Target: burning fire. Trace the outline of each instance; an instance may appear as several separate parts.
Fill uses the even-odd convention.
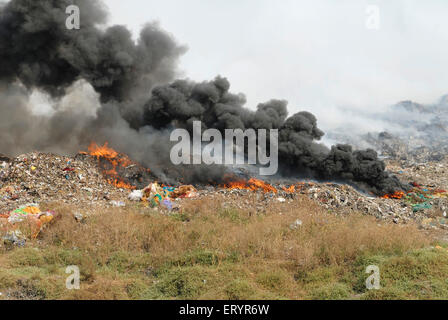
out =
[[[103,169],[103,173],[106,177],[107,182],[112,185],[118,188],[133,190],[137,187],[127,184],[119,175],[116,168],[121,167],[125,168],[134,164],[127,156],[119,153],[113,149],[109,147],[107,142],[102,146],[97,145],[96,143],[92,142],[88,148],[88,152],[80,152],[83,154],[88,154],[97,158],[97,159],[102,165]]]
[[[294,193],[296,191],[296,187],[293,185],[292,185],[288,188],[284,187],[282,188],[283,190],[284,191],[288,193]]]
[[[402,191],[397,191],[391,194],[387,194],[382,197],[384,199],[402,199],[406,194]]]
[[[112,163],[115,169],[118,165],[121,165],[122,167],[126,167],[133,164],[133,162],[125,155],[121,155],[116,151],[108,146],[108,142],[105,143],[104,146],[98,146],[96,143],[92,142],[88,148],[90,155],[95,156],[99,161],[101,157],[102,158],[108,159],[110,163]]]
[[[250,178],[252,179],[246,181],[242,180],[234,181],[228,183],[224,185],[224,188],[230,189],[249,190],[255,191],[259,190],[263,190],[266,193],[270,192],[277,193],[277,189],[271,185],[266,183],[263,181],[254,178]]]

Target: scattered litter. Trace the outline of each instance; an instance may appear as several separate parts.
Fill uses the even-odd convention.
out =
[[[195,187],[191,185],[183,185],[173,190],[171,196],[173,199],[180,198],[192,198],[197,196],[198,195],[197,191]]]
[[[172,200],[166,199],[164,200],[163,200],[162,204],[169,210],[171,211],[173,209],[173,205],[171,201]]]
[[[427,202],[424,202],[424,203],[412,205],[413,209],[413,212],[417,212],[425,209],[431,209],[432,207],[432,205]]]
[[[9,231],[6,235],[5,234],[2,238],[5,244],[8,245],[14,245],[20,247],[24,247],[26,243],[26,239],[19,230]]]
[[[79,212],[75,212],[74,215],[74,216],[76,220],[76,221],[81,222],[85,221],[84,220],[84,216],[83,214]]]
[[[114,207],[125,207],[126,205],[127,204],[123,201],[119,201],[113,200],[109,203]]]
[[[192,198],[198,196],[198,192],[193,186],[189,185],[181,186],[177,188],[172,187],[168,186],[161,186],[156,182],[150,184],[142,190],[134,190],[128,195],[128,199],[132,201],[142,201],[147,205],[151,207],[157,207],[161,205],[169,210],[172,210],[174,206],[172,200],[182,198]]]
[[[55,216],[55,212],[50,211],[42,212],[37,204],[28,204],[28,205],[20,207],[9,213],[0,215],[0,225],[4,233],[3,240],[19,245],[24,245],[23,239],[25,239],[21,230],[22,226],[29,230],[31,239],[35,239],[44,227],[54,220]]]
[[[447,252],[448,252],[448,249],[440,246],[436,246],[435,248],[439,250],[441,250]]]
[[[144,195],[142,190],[134,190],[129,194],[128,199],[131,201],[141,201]]]
[[[293,223],[290,225],[290,229],[294,229],[293,230],[297,229],[302,226],[303,222],[302,221],[298,219],[299,220],[297,220]]]

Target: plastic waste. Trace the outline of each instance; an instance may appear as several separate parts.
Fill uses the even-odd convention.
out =
[[[171,211],[173,209],[173,205],[171,201],[172,200],[166,199],[164,200],[162,201],[164,202],[162,202],[165,207],[169,210]]]
[[[430,203],[426,202],[422,203],[413,205],[413,212],[417,212],[425,209],[431,209],[432,207],[432,205]]]
[[[25,246],[26,242],[26,239],[19,230],[15,230],[8,233],[4,236],[2,238],[5,244],[9,244],[19,246],[17,247],[21,247]]]
[[[297,219],[295,222],[290,225],[290,229],[294,229],[293,230],[297,229],[302,226],[303,222],[301,220]]]
[[[126,202],[113,200],[110,202],[112,206],[117,207],[125,207],[126,204],[124,203]]]
[[[141,201],[144,195],[142,190],[134,190],[129,194],[128,199],[132,201]]]
[[[192,198],[197,196],[197,190],[191,185],[184,185],[177,188],[172,192],[172,196],[171,197],[175,199],[176,198]]]

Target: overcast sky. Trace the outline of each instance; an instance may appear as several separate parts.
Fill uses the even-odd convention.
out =
[[[146,21],[157,21],[180,42],[190,48],[179,63],[184,76],[199,81],[211,79],[219,74],[227,77],[231,83],[233,92],[242,92],[246,94],[249,107],[253,108],[258,103],[273,98],[288,99],[290,111],[309,110],[315,112],[323,122],[337,120],[336,106],[354,106],[360,110],[372,110],[403,100],[411,99],[420,102],[433,102],[448,92],[448,2],[444,0],[369,0],[315,0],[311,1],[289,0],[129,0],[107,0],[112,24],[125,24],[136,34]],[[366,28],[367,5],[377,5],[380,11],[379,30]]]

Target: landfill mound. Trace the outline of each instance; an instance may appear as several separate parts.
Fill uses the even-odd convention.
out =
[[[104,204],[112,200],[122,199],[128,193],[124,189],[115,187],[106,180],[96,158],[91,156],[79,155],[74,158],[36,152],[22,155],[8,161],[0,161],[0,212],[8,212],[24,204],[54,201],[69,203],[88,203],[96,205]]]
[[[174,187],[160,184],[148,174],[149,170],[139,168],[137,164],[122,166],[124,177],[118,176],[114,171],[112,180],[110,170],[106,170],[102,158],[82,152],[74,157],[69,157],[34,152],[12,159],[2,156],[0,163],[0,223],[3,241],[23,245],[27,239],[37,237],[42,229],[53,222],[63,212],[50,212],[41,210],[39,204],[56,202],[73,205],[78,209],[74,217],[80,221],[89,213],[113,207],[138,207],[166,214],[182,213],[185,202],[204,199],[219,199],[224,206],[250,210],[262,215],[272,202],[291,202],[296,198],[305,196],[311,199],[332,214],[347,214],[358,212],[396,223],[417,222],[421,227],[429,229],[448,229],[447,213],[448,209],[448,179],[446,162],[432,162],[410,165],[405,161],[387,161],[387,169],[402,180],[411,183],[413,188],[406,192],[398,192],[380,197],[376,197],[361,192],[349,185],[308,181],[286,181],[269,183],[253,178],[246,180],[234,181],[221,185],[187,185]],[[26,237],[18,227],[23,221],[32,226]],[[124,179],[134,182],[133,186],[127,183],[116,183]]]
[[[378,134],[369,133],[362,138],[376,150],[379,150],[382,156],[391,159],[406,161],[409,163],[416,163],[436,161],[442,161],[448,156],[448,141],[446,138],[442,139],[431,137],[408,136],[404,138],[387,132],[382,132]]]
[[[386,157],[390,159],[408,161],[409,164],[423,162],[432,162],[443,161],[448,155],[448,94],[439,99],[436,103],[430,104],[421,104],[411,101],[403,101],[389,107],[385,113],[372,113],[368,119],[373,119],[381,121],[384,131],[380,132],[369,132],[365,134],[354,134],[353,130],[348,131],[345,127],[337,128],[328,133],[328,137],[332,140],[347,143],[352,145],[357,149],[372,148],[378,152],[382,157]]]

